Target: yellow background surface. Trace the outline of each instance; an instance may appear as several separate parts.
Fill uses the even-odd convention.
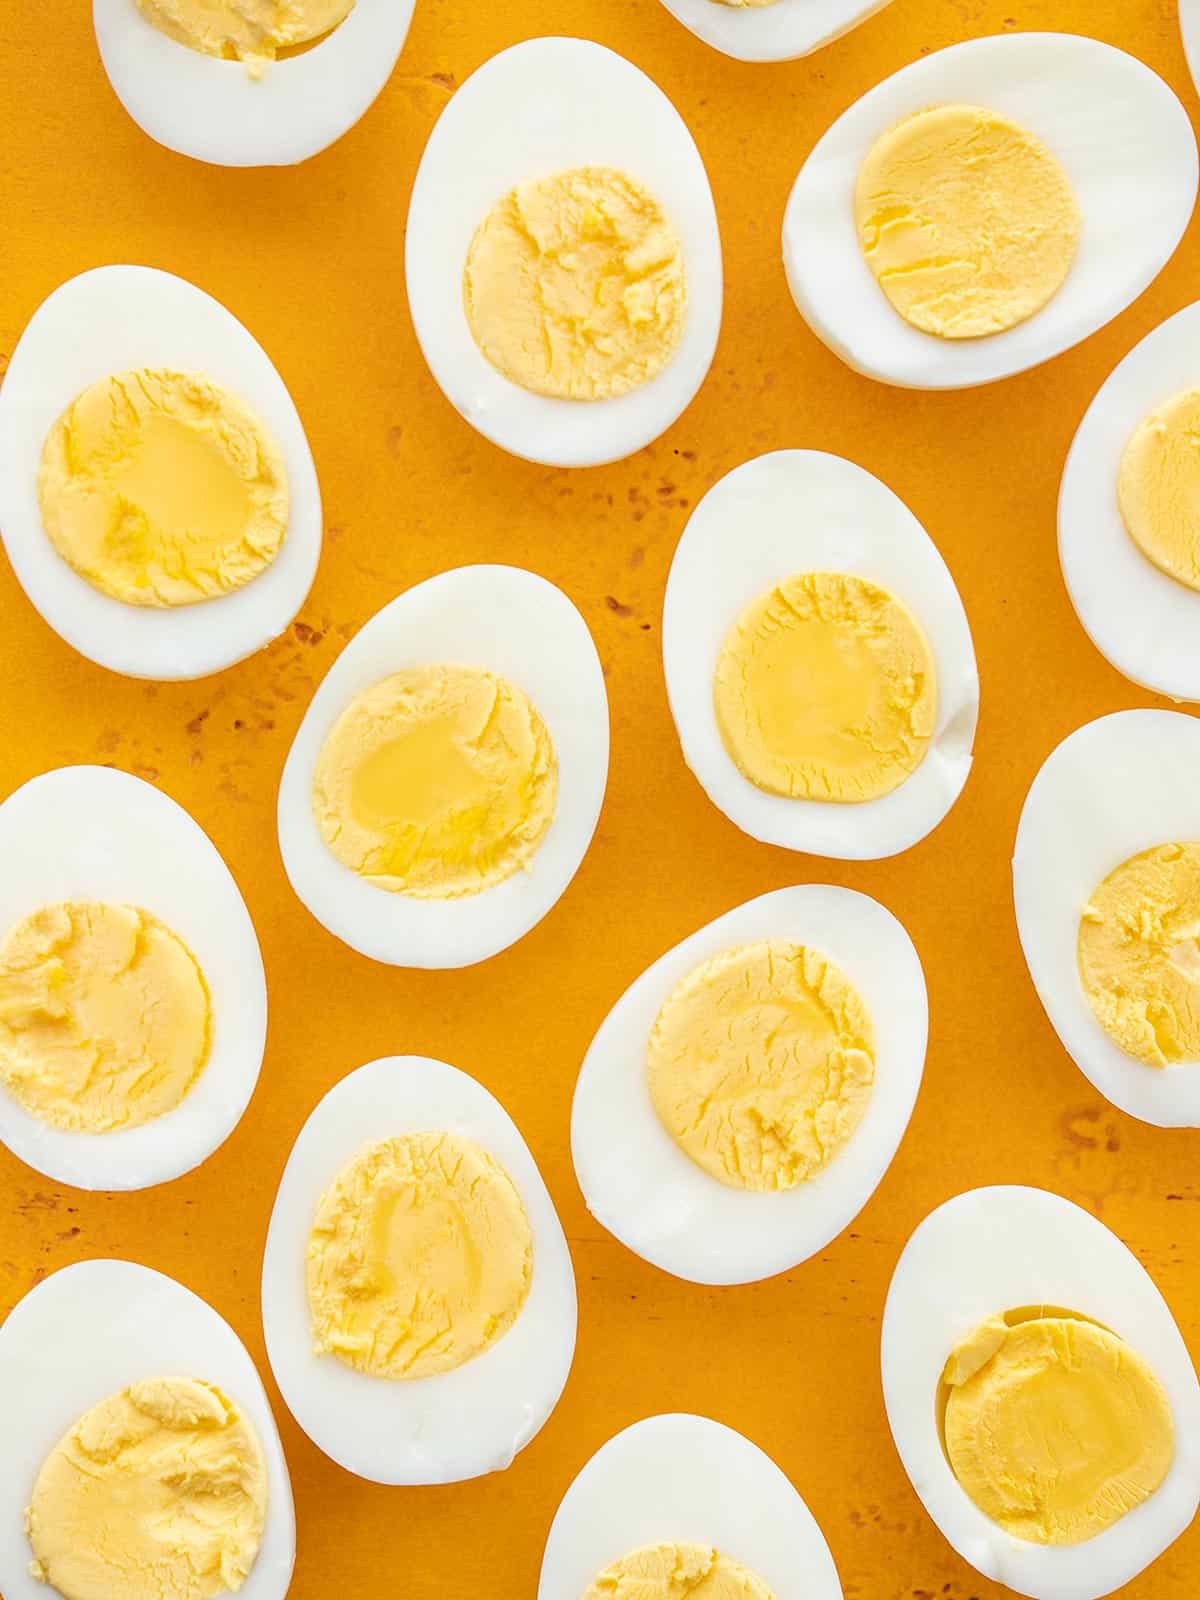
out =
[[[1196,225],[1159,281],[1117,322],[1048,366],[971,394],[890,391],[850,372],[808,332],[788,298],[779,249],[781,213],[798,166],[831,120],[876,81],[923,53],[977,34],[1047,28],[1089,33],[1141,55],[1199,112],[1178,41],[1173,0],[902,0],[805,62],[755,67],[731,62],[691,37],[653,0],[419,0],[410,39],[388,88],[355,131],[301,169],[236,172],[206,168],[158,149],[124,114],[101,72],[85,0],[2,0],[0,18],[0,351],[10,351],[36,305],[67,276],[104,262],[143,262],[183,274],[222,300],[259,337],[292,391],[310,438],[324,493],[327,542],[315,587],[293,631],[251,661],[203,683],[155,686],[109,675],[71,652],[38,617],[0,559],[0,794],[63,762],[107,762],[161,784],[216,840],[241,886],[264,947],[272,1009],[262,1083],[239,1129],[197,1173],[151,1192],[109,1196],[60,1189],[0,1150],[0,1315],[47,1272],[84,1257],[116,1253],[176,1275],[225,1314],[259,1363],[277,1412],[297,1498],[299,1599],[530,1600],[556,1502],[592,1452],[623,1425],[660,1410],[693,1409],[738,1427],[777,1459],[805,1496],[832,1546],[848,1600],[991,1600],[1002,1593],[952,1554],[910,1490],[885,1427],[876,1348],[884,1291],[904,1239],[933,1205],[977,1182],[1016,1181],[1052,1187],[1092,1210],[1132,1245],[1165,1293],[1193,1350],[1200,1350],[1200,1133],[1156,1131],[1112,1110],[1067,1059],[1039,1006],[1017,947],[1008,862],[1022,796],[1047,752],[1086,719],[1155,700],[1112,672],[1086,639],[1063,590],[1055,549],[1056,486],[1071,435],[1099,383],[1140,337],[1196,295],[1200,250]],[[722,229],[727,277],[724,326],[712,373],[693,406],[659,443],[615,467],[570,473],[510,460],[473,433],[442,398],[421,360],[406,309],[401,250],[409,189],[426,136],[454,86],[504,45],[550,31],[590,36],[628,55],[661,84],[682,111],[708,164]],[[575,1185],[566,1138],[572,1085],[588,1040],[613,1001],[646,964],[699,925],[750,896],[793,882],[826,880],[869,891],[904,920],[926,965],[932,1034],[923,1090],[904,1146],[863,1215],[819,1258],[761,1286],[713,1291],[678,1282],[640,1262],[589,1219]],[[504,1474],[453,1487],[395,1491],[361,1483],[326,1460],[292,1422],[270,1380],[261,1337],[257,1275],[273,1194],[295,1134],[323,1092],[360,1063],[392,1052],[430,1053],[474,1073],[500,1097],[527,1137],[557,1203],[573,1252],[580,1294],[579,1352],[564,1399],[541,1434]],[[607,674],[614,737],[609,791],[595,842],[568,893],[533,934],[481,968],[432,975],[373,966],[327,935],[290,893],[275,846],[274,795],[285,753],[310,696],[347,638],[401,589],[453,564],[495,559],[530,566],[565,587],[591,624]],[[660,665],[660,605],[667,567],[690,508],[718,477],[751,455],[787,445],[834,450],[873,470],[908,502],[943,551],[964,597],[980,660],[983,701],[975,768],[961,800],[932,836],[893,862],[844,864],[797,856],[747,840],[708,803],[683,764],[666,705]],[[1122,1594],[1148,1600],[1194,1600],[1200,1568],[1200,1523]]]

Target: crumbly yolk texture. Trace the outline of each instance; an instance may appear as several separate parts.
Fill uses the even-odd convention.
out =
[[[609,1566],[593,1580],[581,1600],[774,1600],[774,1595],[763,1580],[725,1554],[705,1545],[663,1543],[638,1549]]]
[[[759,8],[778,3],[778,0],[717,0],[717,3],[722,3],[735,8]]]
[[[971,105],[945,105],[916,113],[882,136],[871,149],[859,172],[855,200],[856,225],[867,263],[896,312],[917,329],[947,339],[975,338],[999,333],[1028,319],[1048,303],[1068,276],[1080,236],[1080,212],[1068,179],[1057,159],[1035,136],[997,112]]]
[[[1144,419],[1128,442],[1121,461],[1118,483],[1119,510],[1129,536],[1148,559],[1162,571],[1193,590],[1200,590],[1200,390],[1194,389],[1176,395]]]
[[[194,957],[174,932],[149,913],[127,905],[85,901],[58,903],[41,908],[14,927],[0,945],[0,1081],[27,1112],[58,1129],[99,1134],[138,1126],[177,1107],[208,1062],[211,1036],[211,1006],[205,979]]]
[[[1103,1028],[1125,1052],[1153,1068],[1200,1060],[1200,842],[1162,844],[1133,856],[1110,873],[1092,894],[1080,917],[1077,951],[1080,978],[1090,1006]]]
[[[821,572],[792,576],[757,599],[739,615],[718,656],[714,682],[714,710],[725,748],[743,776],[764,791],[789,798],[841,802],[866,802],[894,790],[918,768],[926,753],[936,724],[937,698],[934,659],[922,629],[903,603],[874,583],[853,575]]]
[[[315,1352],[333,1355],[360,1372],[387,1379],[414,1379],[451,1371],[481,1354],[512,1328],[528,1296],[533,1272],[533,1235],[517,1189],[503,1167],[475,1142],[450,1132],[422,1132],[384,1140],[367,1147],[346,1167],[320,1201],[307,1252],[307,1285]]]
[[[510,381],[536,393],[561,399],[596,400],[620,395],[652,379],[667,364],[679,341],[685,320],[687,296],[681,241],[657,200],[637,180],[610,168],[576,168],[519,185],[498,202],[479,226],[469,247],[464,282],[464,306],[471,333],[484,356]]]
[[[334,29],[352,10],[356,0],[136,0],[141,13],[160,31],[190,48],[209,55],[238,60],[272,59],[282,50],[314,41]]]
[[[355,698],[338,719],[320,753],[314,778],[313,809],[323,839],[337,859],[379,888],[420,898],[452,898],[474,894],[497,885],[528,865],[554,818],[558,785],[557,759],[546,725],[523,691],[503,677],[475,667],[439,664],[408,669],[392,675]]]
[[[205,1600],[240,1588],[253,1567],[263,1536],[268,1496],[267,1472],[259,1438],[246,1416],[214,1385],[189,1378],[167,1377],[139,1382],[93,1407],[60,1439],[39,1472],[25,1520],[34,1555],[32,1574],[70,1600]]]
[[[770,940],[737,947],[699,964],[671,993],[656,1018],[648,1043],[647,1076],[650,1095],[660,1121],[688,1156],[713,1177],[730,1186],[759,1191],[792,1189],[813,1176],[834,1157],[860,1123],[870,1098],[875,1074],[873,1027],[862,998],[845,974],[821,953],[790,941]]]
[[[161,369],[139,369],[106,377],[80,394],[55,423],[44,443],[37,480],[42,525],[55,548],[77,573],[102,592],[128,604],[157,607],[187,605],[235,591],[261,573],[278,555],[288,529],[289,497],[284,456],[262,423],[232,394],[200,375]]]
[[[1166,1476],[1174,1455],[1174,1427],[1167,1395],[1142,1357],[1110,1330],[1068,1314],[1008,1323],[1003,1316],[991,1318],[951,1354],[943,1379],[948,1388],[944,1421],[945,1452],[958,1481],[977,1507],[1014,1537],[1043,1545],[1073,1545],[1096,1536],[1154,1493]]]

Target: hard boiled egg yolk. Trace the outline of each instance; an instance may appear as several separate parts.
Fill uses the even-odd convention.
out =
[[[492,208],[471,240],[464,277],[464,305],[471,332],[482,353],[510,381],[536,393],[561,399],[594,400],[620,395],[652,379],[669,361],[682,333],[687,298],[681,242],[657,200],[637,180],[612,169],[587,166],[519,184]]]
[[[1068,1314],[1008,1323],[1004,1317],[992,1318],[952,1353],[943,1379],[948,1386],[944,1419],[945,1452],[958,1481],[977,1507],[1014,1537],[1044,1545],[1073,1545],[1096,1536],[1154,1493],[1169,1471],[1174,1451],[1174,1429],[1168,1398],[1142,1356],[1109,1330]]]
[[[194,1379],[167,1377],[137,1383],[91,1408],[58,1442],[39,1472],[25,1520],[34,1554],[33,1574],[69,1600],[206,1600],[241,1587],[254,1564],[262,1539],[268,1499],[267,1473],[261,1446],[251,1423],[217,1387]]]
[[[875,1081],[873,1024],[857,989],[837,966],[815,950],[781,939],[740,946],[701,963],[671,993],[657,1016],[648,1043],[647,1074],[650,1095],[659,1120],[693,1161],[725,1185],[752,1190],[790,1190],[810,1178],[831,1160],[861,1122]]]
[[[724,1554],[710,1547],[676,1543],[662,1543],[635,1551],[607,1567],[590,1585],[582,1600],[774,1600],[773,1593],[761,1579]]]
[[[1132,540],[1154,565],[1189,588],[1200,590],[1200,390],[1190,390],[1173,397],[1143,420],[1126,446],[1120,468],[1118,490],[1122,519]]]
[[[766,792],[791,798],[843,802],[869,801],[894,790],[918,767],[926,754],[936,721],[936,678],[932,652],[918,623],[900,601],[873,582],[846,574],[819,572],[791,577],[760,597],[742,612],[726,638],[718,659],[714,685],[714,709],[725,748],[743,776]]]
[[[116,599],[139,606],[176,606],[202,601],[236,590],[262,572],[277,556],[288,529],[289,496],[283,455],[260,421],[233,395],[202,376],[161,369],[139,369],[104,378],[78,396],[53,426],[42,449],[37,491],[44,529],[59,554],[90,584]]]
[[[950,340],[996,334],[1024,321],[1045,306],[1064,282],[1074,258],[1080,231],[1080,213],[1065,172],[1050,151],[1028,131],[994,111],[971,105],[948,105],[917,112],[881,137],[868,153],[858,176],[855,200],[857,231],[870,268],[893,307],[915,328]]]
[[[332,1354],[360,1372],[388,1379],[414,1379],[451,1371],[481,1354],[511,1329],[528,1296],[533,1268],[532,1233],[514,1182],[496,1160],[473,1141],[449,1132],[422,1132],[383,1140],[360,1151],[320,1200],[307,1251],[307,1285],[315,1352]]]
[[[313,41],[335,28],[352,10],[356,0],[136,0],[141,13],[164,34],[201,53],[232,59],[274,58],[281,49]]]
[[[528,864],[552,822],[557,798],[557,761],[548,729],[526,695],[513,683],[483,669],[452,664],[410,668],[386,678],[354,699],[336,722],[320,753],[314,780],[314,814],[325,844],[341,862],[380,888],[422,898],[449,898],[478,893],[500,883]]]
[[[177,1107],[192,1086],[208,1060],[211,1031],[210,1001],[204,978],[191,952],[169,928],[146,912],[129,906],[97,902],[64,902],[41,908],[13,928],[0,944],[0,1081],[27,1111],[56,1128],[93,1134],[138,1126]]]

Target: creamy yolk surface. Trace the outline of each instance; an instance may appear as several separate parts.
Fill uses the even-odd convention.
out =
[[[333,30],[352,10],[356,0],[136,0],[141,13],[161,32],[199,52],[229,59],[274,58],[280,50],[310,42]]]
[[[774,1600],[774,1595],[763,1580],[721,1552],[707,1546],[678,1543],[663,1543],[638,1549],[609,1566],[593,1580],[581,1600]]]
[[[139,1382],[91,1408],[59,1441],[39,1472],[25,1520],[34,1555],[33,1574],[69,1600],[205,1600],[240,1588],[253,1567],[262,1539],[268,1500],[267,1473],[260,1442],[248,1418],[214,1385],[187,1378],[157,1378]]]
[[[976,105],[945,105],[916,113],[882,136],[871,149],[858,175],[855,202],[857,230],[867,263],[895,310],[917,329],[948,339],[982,337],[1013,327],[1039,311],[1059,289],[1072,266],[1080,231],[1080,213],[1068,179],[1059,162],[1037,138],[1004,116]]]
[[[725,748],[745,778],[767,792],[791,798],[841,802],[870,801],[898,787],[923,761],[935,728],[937,704],[935,667],[930,647],[918,623],[900,600],[869,580],[845,574],[820,572],[798,575],[780,583],[745,609],[729,632],[718,657],[714,682],[714,709]]]
[[[234,396],[202,376],[159,369],[139,369],[105,378],[81,393],[52,427],[43,447],[37,483],[43,527],[58,553],[89,583],[115,599],[141,606],[182,606],[226,594],[252,580],[274,560],[286,536],[290,498],[282,452],[258,419]]]
[[[27,1112],[63,1130],[99,1133],[138,1126],[176,1107],[194,1084],[209,1057],[212,1012],[204,977],[189,950],[169,928],[146,912],[128,906],[97,902],[64,902],[41,908],[11,930],[0,945],[0,1081]]]
[[[1200,390],[1194,389],[1176,395],[1145,418],[1129,440],[1122,458],[1118,482],[1118,498],[1123,522],[1134,543],[1155,566],[1189,588],[1200,590]]]
[[[346,1167],[320,1201],[307,1252],[307,1285],[315,1351],[332,1354],[360,1372],[388,1379],[413,1379],[450,1371],[479,1355],[511,1329],[528,1296],[533,1271],[533,1245],[530,1225],[514,1183],[497,1161],[473,1141],[447,1132],[424,1132],[388,1139],[368,1146]]]
[[[537,393],[562,399],[597,400],[622,394],[653,378],[667,364],[682,334],[687,296],[681,242],[657,200],[639,182],[611,168],[576,168],[520,184],[495,205],[477,229],[469,248],[464,281],[464,306],[471,332],[482,353],[508,380]]]
[[[873,1025],[857,989],[834,963],[808,947],[776,939],[741,946],[707,960],[692,971],[669,996],[652,1027],[647,1054],[647,1084],[657,1116],[687,1155],[712,1176],[730,1186],[754,1190],[786,1190],[806,1181],[830,1161],[862,1120],[875,1078]]]

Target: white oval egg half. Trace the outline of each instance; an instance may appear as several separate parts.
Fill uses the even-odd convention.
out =
[[[941,821],[960,794],[969,772],[980,697],[971,631],[954,580],[930,536],[900,499],[873,475],[843,458],[815,451],[787,450],[760,456],[732,470],[703,496],[688,521],[671,566],[664,601],[662,648],[668,696],[686,763],[716,806],[745,833],[764,843],[839,859],[877,859],[899,853],[919,841]],[[726,636],[745,607],[782,580],[803,572],[824,570],[853,574],[879,584],[909,606],[929,642],[936,665],[938,704],[934,735],[921,765],[890,794],[857,804],[791,799],[762,791],[740,772],[722,740],[713,702],[714,671]]]
[[[1154,409],[1182,391],[1200,386],[1200,305],[1199,301],[1171,317],[1142,340],[1113,371],[1095,397],[1076,434],[1062,477],[1058,513],[1059,555],[1068,592],[1086,632],[1108,661],[1133,682],[1177,700],[1200,701],[1200,594],[1162,572],[1138,548],[1126,530],[1116,490],[1123,456],[1132,434]]]
[[[212,164],[234,167],[287,165],[302,162],[332,144],[358,122],[387,83],[408,34],[415,0],[359,0],[342,23],[310,48],[252,71],[247,62],[217,58],[193,49],[167,36],[142,15],[134,0],[93,0],[93,21],[102,62],[115,93],[132,119],[154,140],[174,152]]]
[[[296,894],[331,933],[362,954],[392,965],[427,968],[463,967],[487,959],[521,938],[551,910],[573,878],[593,837],[607,782],[609,746],[608,704],[600,661],[586,623],[568,597],[545,579],[519,568],[482,565],[455,569],[419,583],[380,610],[347,645],[317,691],[293,742],[281,781],[278,805],[279,837],[285,868]],[[312,810],[313,779],[322,746],[342,711],[357,695],[397,670],[432,663],[472,664],[504,676],[524,691],[549,730],[557,758],[559,785],[555,817],[526,869],[477,894],[453,899],[421,899],[379,889],[340,862],[324,844]]]
[[[1186,57],[1193,84],[1200,93],[1200,0],[1178,0],[1178,12],[1183,43]]]
[[[577,1316],[575,1282],[570,1254],[550,1195],[521,1133],[493,1095],[481,1083],[439,1060],[397,1055],[359,1068],[330,1090],[310,1115],[292,1149],[272,1212],[263,1265],[263,1321],[270,1362],[281,1393],[297,1422],[326,1455],[356,1476],[389,1485],[451,1483],[505,1469],[538,1432],[558,1402],[573,1361]],[[500,1162],[518,1191],[533,1237],[533,1277],[528,1297],[511,1329],[479,1356],[450,1372],[397,1382],[360,1373],[330,1355],[314,1355],[306,1287],[306,1251],[319,1200],[347,1164],[370,1142],[420,1131],[449,1131],[473,1140]]]
[[[623,1430],[602,1446],[574,1479],[559,1506],[548,1536],[536,1600],[580,1600],[596,1577],[609,1565],[645,1546],[671,1541],[714,1547],[760,1577],[780,1600],[842,1600],[842,1590],[827,1542],[803,1499],[774,1461],[741,1433],[708,1418],[687,1414],[667,1414],[647,1418]]]
[[[765,6],[723,4],[716,0],[662,0],[668,11],[699,39],[734,59],[754,63],[788,60],[807,55],[854,28],[887,4],[889,0],[781,0]]]
[[[200,967],[211,997],[210,1058],[178,1107],[137,1127],[100,1134],[62,1131],[32,1115],[0,1086],[0,1140],[23,1162],[58,1182],[89,1190],[120,1191],[145,1188],[177,1178],[200,1164],[224,1142],[241,1119],[257,1084],[266,1040],[267,990],[258,939],[238,886],[213,843],[187,812],[166,794],[133,775],[98,766],[61,767],[29,781],[0,804],[0,941],[19,922],[45,904],[84,898],[131,905],[155,915],[183,941]]]
[[[322,513],[316,473],[304,430],[289,393],[266,353],[242,324],[216,300],[183,279],[147,266],[108,266],[87,271],[57,288],[35,313],[18,342],[0,390],[0,533],[18,580],[43,619],[71,646],[98,665],[135,678],[192,679],[221,671],[253,653],[284,631],[302,606],[315,575],[321,549]],[[93,587],[57,553],[43,529],[37,495],[37,476],[44,440],[59,417],[83,390],[107,376],[141,366],[200,372],[241,398],[275,437],[286,462],[290,502],[288,529],[280,552],[267,569],[235,592],[186,606],[142,607],[123,603]]]
[[[963,1193],[934,1210],[915,1230],[898,1261],[886,1301],[881,1336],[883,1389],[889,1424],[905,1470],[928,1513],[952,1547],[982,1575],[1034,1600],[1097,1600],[1136,1576],[1190,1524],[1200,1500],[1200,1393],[1191,1359],[1170,1310],[1149,1275],[1125,1245],[1097,1219],[1062,1197],[1034,1188],[1000,1185]],[[1121,1337],[1146,1360],[1169,1396],[1175,1424],[1175,1459],[1163,1484],[1149,1499],[1094,1538],[1072,1546],[1044,1546],[1012,1537],[977,1507],[958,1482],[944,1453],[937,1425],[936,1395],[950,1351],[984,1321],[1001,1312],[1045,1304],[1087,1316]]]
[[[884,907],[861,893],[836,886],[806,884],[767,893],[714,920],[655,961],[618,999],[589,1046],[577,1083],[572,1110],[571,1143],[576,1175],[588,1209],[600,1224],[643,1259],[680,1278],[713,1286],[751,1282],[788,1270],[824,1248],[851,1222],[875,1192],[904,1135],[921,1084],[928,1031],[927,995],[920,959],[904,928]],[[807,1181],[785,1192],[757,1192],[724,1185],[691,1160],[659,1121],[646,1082],[646,1047],[657,1013],[679,983],[703,961],[741,944],[779,938],[807,945],[831,958],[857,988],[871,1017],[875,1035],[875,1081],[862,1122],[828,1165]]]
[[[1072,347],[1117,316],[1152,282],[1172,255],[1191,216],[1197,190],[1197,148],[1187,113],[1169,87],[1143,63],[1108,44],[1076,35],[1031,32],[977,38],[922,57],[873,88],[840,117],[814,148],[800,171],[786,209],[783,233],[785,267],[793,298],[814,333],[853,369],[888,384],[924,389],[953,389],[988,383],[1030,368]],[[877,284],[860,247],[855,223],[854,193],[860,166],[877,140],[909,115],[938,104],[973,103],[1002,113],[1041,139],[1064,167],[1080,206],[1082,225],[1077,254],[1065,283],[1040,313],[1004,332],[975,340],[947,340],[919,331],[897,314]]]
[[[606,47],[577,38],[541,38],[514,45],[486,62],[453,95],[430,136],[415,179],[406,232],[407,289],[417,337],[435,379],[454,408],[487,439],[516,456],[551,466],[580,467],[615,461],[639,450],[666,430],[692,401],[712,362],[722,315],[721,241],[708,177],[693,139],[671,101],[642,71]],[[640,181],[661,204],[682,242],[688,299],[684,332],[667,366],[656,377],[624,395],[594,401],[566,400],[535,394],[506,379],[484,356],[471,335],[463,303],[463,277],[470,243],[478,225],[505,194],[524,181],[589,164],[613,167]]]
[[[169,1276],[125,1260],[98,1259],[64,1267],[32,1288],[0,1326],[0,1408],[4,1417],[4,1462],[0,1477],[0,1587],[7,1600],[44,1600],[53,1592],[28,1573],[32,1554],[24,1526],[24,1513],[43,1462],[70,1427],[94,1406],[132,1384],[151,1377],[186,1377],[214,1383],[245,1413],[260,1440],[267,1468],[268,1500],[263,1538],[255,1563],[239,1592],[240,1600],[285,1600],[295,1561],[296,1529],[290,1480],[276,1425],[259,1374],[238,1335],[210,1305]]]
[[[1038,996],[1065,1049],[1095,1088],[1118,1108],[1143,1121],[1163,1127],[1200,1126],[1200,1063],[1179,1063],[1156,1069],[1126,1054],[1103,1028],[1090,1007],[1078,970],[1077,943],[1081,911],[1103,879],[1131,857],[1159,844],[1200,840],[1200,723],[1186,713],[1144,709],[1109,714],[1074,731],[1048,757],[1030,787],[1020,817],[1013,858],[1014,901],[1020,941]]]

